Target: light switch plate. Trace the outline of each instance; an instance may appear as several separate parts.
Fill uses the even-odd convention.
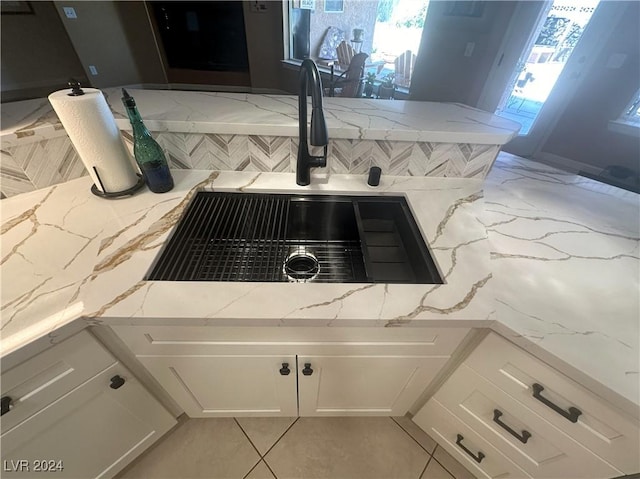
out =
[[[66,17],[70,19],[77,19],[77,15],[75,9],[72,7],[63,7],[63,11],[64,11]]]
[[[475,47],[475,43],[473,42],[468,42],[465,49],[464,54],[465,57],[471,57],[473,53]]]
[[[267,1],[261,0],[255,0],[251,1],[251,11],[259,13],[263,13],[267,11]]]
[[[615,53],[610,55],[608,59],[606,64],[606,68],[611,69],[618,69],[622,67],[626,61],[627,55],[623,53]]]
[[[93,65],[89,65],[88,68],[90,72],[93,76],[97,76],[98,74],[97,68]]]

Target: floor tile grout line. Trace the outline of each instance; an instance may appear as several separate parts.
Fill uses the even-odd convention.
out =
[[[263,462],[273,475],[277,479],[276,475],[267,462],[265,457],[282,438],[300,418],[300,417],[295,418],[295,419],[263,455],[260,452],[241,425],[238,420],[234,416],[234,420],[243,433],[260,457],[260,459],[248,472],[243,478],[244,479],[257,467],[260,462]]]
[[[267,450],[262,458],[263,461],[267,467],[271,472],[273,474],[274,478],[278,479],[277,476],[271,467],[266,460],[266,457],[268,454],[286,434],[298,421],[301,417],[299,415],[292,423],[280,436],[268,450]]]
[[[267,463],[266,459],[263,458],[262,460],[271,473],[275,479],[278,479],[275,473],[268,463]]]
[[[251,473],[262,461],[262,459],[259,459],[259,460],[243,477],[243,479],[246,479]]]
[[[232,418],[241,430],[254,449],[258,454],[261,460],[263,456],[262,456],[260,452],[251,439],[246,432],[242,427],[236,417]],[[260,462],[259,460],[258,463]]]
[[[404,428],[392,417],[390,416],[389,418],[404,432],[426,452],[427,452],[431,457],[435,451],[437,447],[437,443],[436,442],[436,447],[434,447],[433,451],[430,452],[417,440]]]
[[[425,473],[429,465],[433,459],[433,456],[430,455],[424,468],[419,477],[419,479],[423,479]]]
[[[447,468],[435,458],[435,451],[440,447],[438,444],[434,450],[433,459],[446,471],[450,474],[452,478],[456,479],[455,475]],[[455,458],[451,457],[455,460]]]
[[[243,478],[244,479],[245,479],[250,475],[252,471],[256,469],[260,463],[264,463],[265,465],[269,470],[274,478],[277,479],[277,477],[274,472],[262,457],[251,469]]]
[[[297,423],[300,418],[301,417],[297,417],[291,424],[278,438],[272,445],[265,453],[261,458],[265,458],[268,454],[277,444],[292,427]],[[266,464],[266,459],[265,462]]]

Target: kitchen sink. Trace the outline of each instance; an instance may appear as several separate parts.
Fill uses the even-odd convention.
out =
[[[443,283],[441,278],[403,196],[343,196],[266,194],[215,192],[198,192],[185,211],[174,232],[146,279],[157,281],[331,282],[337,283]]]

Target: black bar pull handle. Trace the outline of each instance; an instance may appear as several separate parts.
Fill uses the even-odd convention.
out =
[[[517,432],[509,426],[503,422],[500,418],[503,414],[500,410],[494,408],[494,412],[493,421],[495,422],[513,436],[525,445],[527,443],[528,439],[532,437],[531,433],[525,430],[520,433]]]
[[[546,398],[542,397],[541,394],[545,387],[537,383],[532,384],[533,393],[533,397],[541,402],[556,412],[564,417],[568,420],[573,423],[577,422],[578,418],[583,412],[574,407],[569,407],[567,411],[558,406]]]
[[[477,456],[464,445],[463,446],[462,441],[464,438],[461,434],[457,434],[457,437],[456,444],[464,451],[473,459],[478,463],[481,463],[484,458],[485,458],[485,454],[479,451],[477,455]]]
[[[311,363],[305,363],[304,366],[305,366],[303,370],[302,371],[303,375],[308,376],[312,375],[313,371],[313,370],[311,367]]]
[[[1,411],[0,416],[5,414],[9,412],[13,407],[13,401],[11,397],[7,396],[3,396],[1,399]]]

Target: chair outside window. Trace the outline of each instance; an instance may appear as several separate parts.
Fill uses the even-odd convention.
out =
[[[409,88],[417,57],[411,50],[407,50],[395,59],[395,84],[400,87]]]
[[[355,51],[351,45],[345,41],[342,41],[336,49],[339,67],[344,70],[348,69],[350,64],[352,60],[355,55]]]
[[[331,77],[328,92],[328,96],[350,97],[354,98],[362,96],[364,76],[364,70],[365,62],[368,57],[367,53],[359,53],[354,55],[349,65],[348,69],[338,76],[334,75],[333,66],[331,69]]]

